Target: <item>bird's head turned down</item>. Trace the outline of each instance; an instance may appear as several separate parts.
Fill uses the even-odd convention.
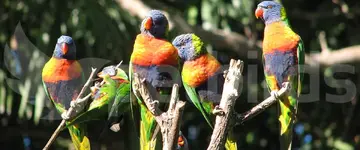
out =
[[[69,36],[62,35],[57,41],[53,55],[53,57],[58,58],[60,58],[72,60],[76,59],[76,48],[75,43],[71,37]]]
[[[255,14],[256,18],[260,18],[266,23],[264,24],[269,24],[273,22],[282,21],[284,21],[286,18],[286,13],[284,7],[280,4],[274,1],[264,1],[260,3],[259,3],[255,12]]]
[[[197,58],[203,54],[206,54],[207,52],[204,46],[204,44],[199,37],[194,34],[184,34],[177,36],[173,41],[172,43],[174,46],[178,51],[179,57],[184,61],[195,60],[193,59]]]
[[[147,14],[146,18],[142,21],[141,28],[141,33],[147,34],[156,38],[165,38],[167,35],[169,29],[169,25],[168,21],[166,17],[161,11],[157,10],[152,10]]]

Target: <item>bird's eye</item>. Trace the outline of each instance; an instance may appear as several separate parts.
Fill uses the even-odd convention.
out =
[[[272,7],[274,6],[270,5],[265,8],[269,9],[274,8]]]

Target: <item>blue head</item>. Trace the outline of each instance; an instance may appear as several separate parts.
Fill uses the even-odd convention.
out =
[[[69,36],[65,36],[63,35],[59,38],[58,38],[53,55],[53,57],[58,58],[60,58],[72,60],[76,59],[76,48],[75,43],[71,37]]]
[[[147,34],[154,37],[159,38],[165,38],[169,29],[168,21],[166,17],[161,11],[157,10],[151,10],[146,17],[142,22],[141,27],[141,33]]]
[[[177,36],[173,41],[172,43],[178,51],[179,57],[184,61],[195,60],[193,59],[197,58],[203,54],[206,54],[207,52],[204,46],[203,46],[204,44],[199,37],[194,34],[184,34]]]
[[[264,20],[265,24],[269,24],[273,22],[281,21],[285,21],[286,19],[286,14],[285,10],[282,5],[276,2],[272,1],[264,1],[260,3],[259,3],[255,12],[256,19],[257,18],[262,18],[260,19]]]

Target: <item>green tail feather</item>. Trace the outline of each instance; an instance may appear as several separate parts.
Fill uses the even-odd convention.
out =
[[[90,142],[88,138],[88,137],[85,136],[86,126],[87,125],[81,124],[77,124],[75,125],[69,126],[68,128],[71,138],[76,150],[90,150]]]
[[[140,132],[140,149],[143,150],[155,150],[157,138],[153,138],[154,132],[156,128],[156,121],[154,117],[152,115],[147,109],[146,106],[141,106],[141,113]]]
[[[279,115],[280,129],[280,142],[281,150],[289,150],[291,149],[292,139],[293,130],[293,126],[295,122],[296,112],[297,106],[297,102],[296,95],[297,95],[295,91],[290,92],[292,93],[291,95],[287,96],[281,98],[281,101],[279,101],[280,109]]]
[[[89,140],[85,135],[86,126],[84,125],[76,124],[78,125],[75,125],[68,127],[69,132],[73,143],[75,147],[75,149],[80,150],[90,150],[90,142]]]
[[[236,140],[232,133],[232,131],[231,129],[228,133],[228,134],[225,145],[226,150],[237,150],[237,145]]]

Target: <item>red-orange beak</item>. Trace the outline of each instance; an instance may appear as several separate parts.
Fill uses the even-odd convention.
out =
[[[67,43],[62,43],[61,48],[64,55],[68,52],[68,47]]]
[[[97,75],[98,77],[102,78],[106,75],[102,72],[99,72]]]
[[[150,17],[148,17],[144,25],[144,27],[146,30],[150,30],[152,26],[152,18]]]
[[[260,7],[258,7],[255,12],[255,15],[257,19],[259,18],[263,18],[263,9]]]

